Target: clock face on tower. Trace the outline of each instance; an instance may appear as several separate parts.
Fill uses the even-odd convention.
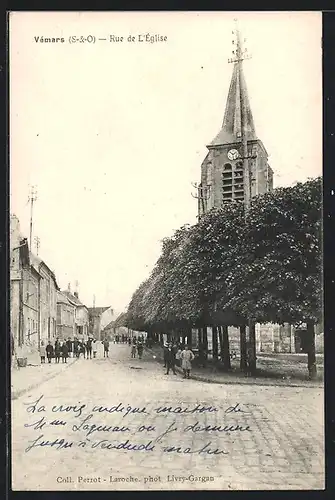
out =
[[[232,149],[230,150],[229,150],[227,155],[229,160],[236,160],[239,156],[239,154],[237,150],[236,149]]]

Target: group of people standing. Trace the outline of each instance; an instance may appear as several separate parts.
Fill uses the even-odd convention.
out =
[[[131,358],[136,358],[136,351],[138,355],[138,359],[143,359],[142,358],[144,347],[144,340],[142,336],[140,336],[137,340],[136,335],[133,339],[129,338],[128,343],[131,347]]]
[[[119,343],[129,343],[129,340],[131,340],[131,337],[125,334],[120,335],[116,334],[118,335],[114,335],[113,340],[113,342],[118,344]]]
[[[76,338],[72,341],[71,339],[60,341],[58,337],[52,345],[50,339],[45,347],[44,341],[41,341],[40,348],[40,353],[41,363],[45,363],[47,358],[49,364],[53,359],[55,359],[55,363],[59,363],[61,357],[63,363],[67,363],[68,357],[74,357],[79,358],[81,354],[86,359],[92,359],[92,353],[94,358],[96,358],[98,349],[98,342],[90,336],[87,341],[82,341]],[[106,352],[106,348],[104,345],[104,352]],[[108,352],[108,345],[107,347],[107,354]]]
[[[188,345],[183,346],[173,342],[169,342],[164,344],[164,366],[167,370],[165,375],[168,375],[171,369],[176,376],[176,368],[175,370],[176,365],[181,367],[183,371],[183,378],[190,378],[190,374],[192,367],[192,362],[195,357],[193,353],[190,349]]]
[[[55,358],[55,363],[59,363],[61,357],[63,363],[66,363],[69,356],[69,344],[65,341],[61,341],[57,338],[54,345],[49,340],[46,346],[44,345],[44,341],[41,341],[39,352],[40,352],[41,363],[45,363],[46,357],[49,364],[53,360],[51,359]]]

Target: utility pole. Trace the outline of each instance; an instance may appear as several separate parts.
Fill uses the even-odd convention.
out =
[[[37,193],[36,186],[31,186],[30,192],[28,196],[28,202],[30,202],[30,235],[29,246],[31,252],[32,250],[32,239],[33,219],[33,207],[34,203],[37,199]]]
[[[37,236],[36,235],[34,239],[36,250],[37,257],[39,254],[40,242],[40,238]]]

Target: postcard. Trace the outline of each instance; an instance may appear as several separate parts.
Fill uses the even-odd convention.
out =
[[[11,426],[11,486],[14,491],[221,490],[322,490],[325,483],[324,446],[323,369],[324,362],[321,270],[322,136],[322,13],[318,12],[14,12],[9,13],[10,117],[10,252]]]

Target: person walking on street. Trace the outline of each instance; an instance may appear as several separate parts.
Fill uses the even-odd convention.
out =
[[[44,341],[41,341],[40,350],[39,348],[40,352],[41,364],[44,363],[45,363],[46,352],[46,348],[44,344]]]
[[[137,350],[139,359],[142,359],[143,351],[143,344],[140,340],[137,344]]]
[[[80,347],[79,342],[77,338],[75,338],[74,341],[73,345],[74,353],[74,357],[75,355],[78,359],[79,358],[80,352]]]
[[[87,359],[92,359],[92,339],[90,338],[89,337],[86,343],[87,357]]]
[[[174,374],[177,375],[175,368],[176,360],[176,348],[170,344],[167,350],[166,362],[167,364],[167,370],[166,375],[168,375],[170,370],[171,369],[172,369]]]
[[[61,354],[61,346],[59,340],[57,339],[55,343],[55,362],[58,363],[59,363]]]
[[[186,345],[184,350],[182,351],[181,355],[181,359],[182,361],[181,366],[183,370],[183,378],[190,378],[190,373],[192,366],[191,362],[194,360],[194,356],[193,352],[188,348],[190,347]]]
[[[182,351],[181,347],[179,347],[177,348],[176,357],[176,365],[180,367],[181,365],[181,355]]]
[[[48,361],[50,364],[53,357],[54,353],[54,348],[49,339],[47,346],[46,347],[46,353]]]
[[[163,352],[164,364],[164,368],[167,368],[168,349],[168,346],[167,342],[165,342],[163,348]]]
[[[108,339],[106,339],[103,341],[104,351],[104,357],[108,357],[109,351],[109,343]]]
[[[63,342],[62,346],[61,347],[62,359],[62,363],[67,363],[68,353],[68,346],[66,342]]]
[[[70,336],[66,342],[66,343],[68,350],[68,356],[71,357],[73,356],[73,351],[72,346],[73,348],[73,343],[71,339],[70,340]]]
[[[96,358],[97,354],[97,344],[98,346],[96,339],[94,339],[92,343],[93,357],[94,358]]]
[[[84,359],[86,359],[88,356],[88,354],[86,346],[86,342],[83,340],[81,344],[81,351],[84,355]]]
[[[136,358],[136,344],[132,344],[131,347],[131,358]]]

